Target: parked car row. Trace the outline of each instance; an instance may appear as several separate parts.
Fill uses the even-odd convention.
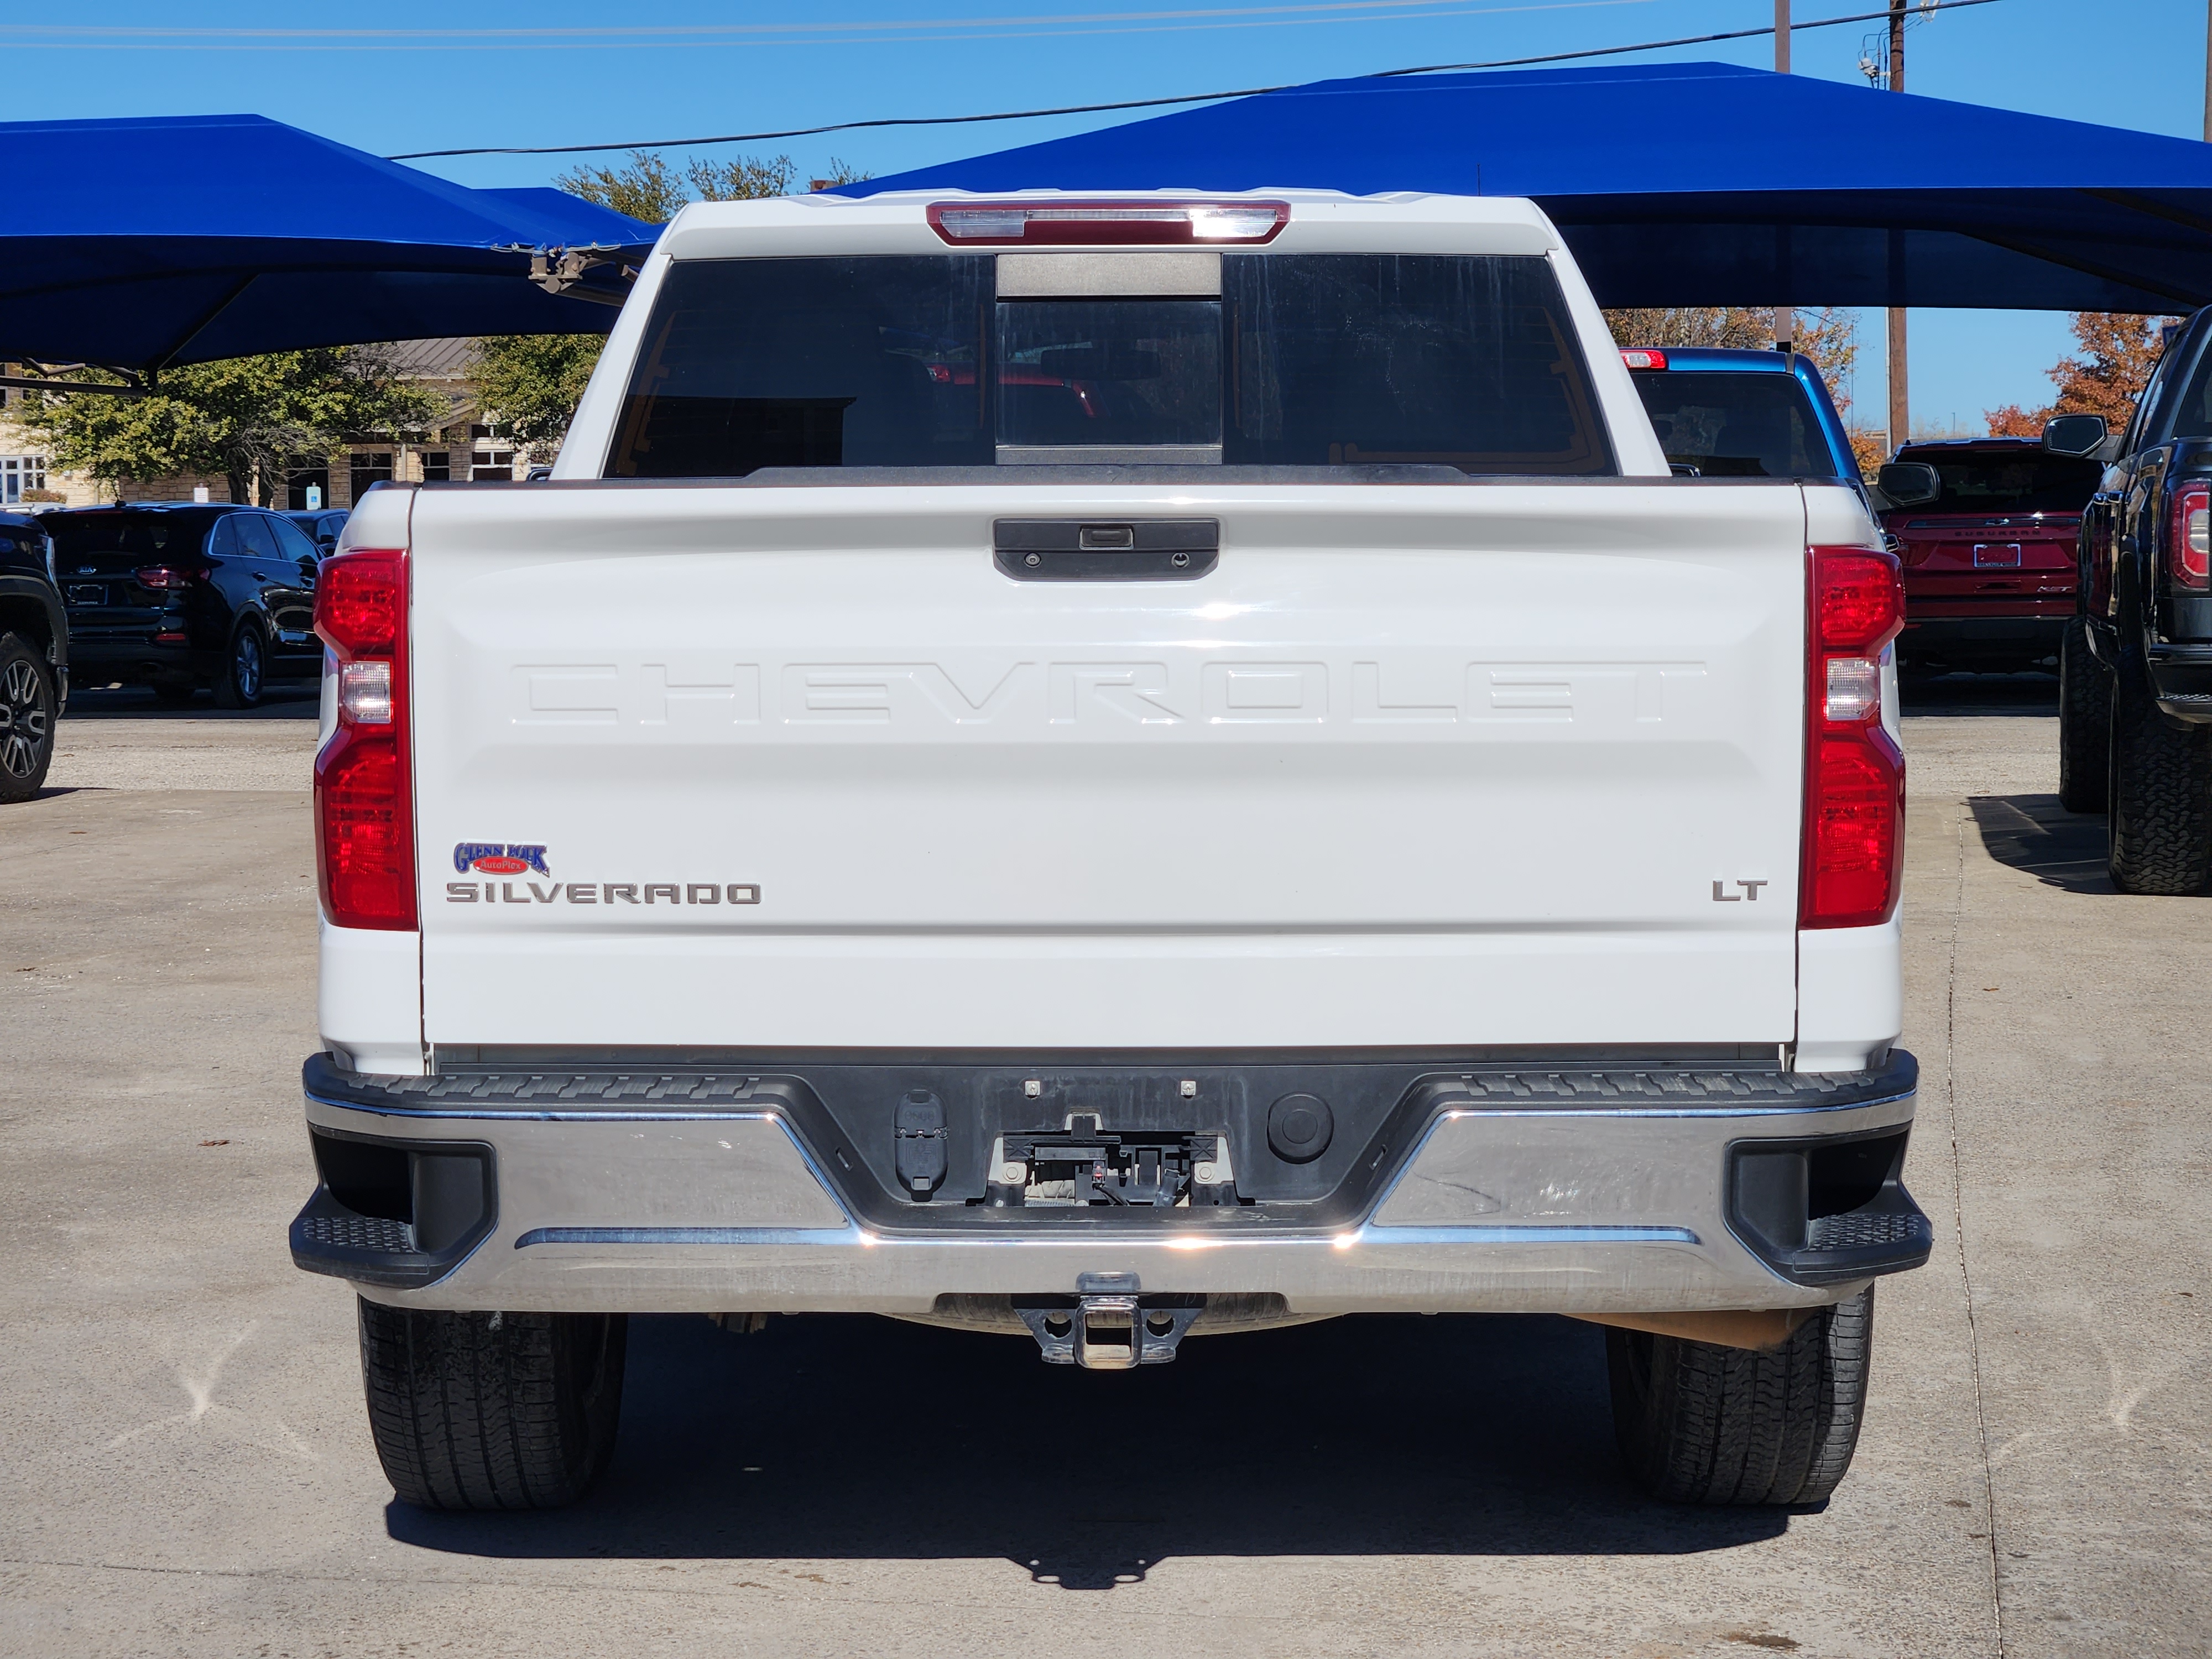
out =
[[[144,684],[165,702],[185,703],[206,688],[222,708],[247,708],[260,702],[271,679],[318,673],[322,647],[312,628],[319,562],[334,549],[349,513],[345,509],[280,514],[242,504],[165,503],[31,513],[0,512],[0,802],[29,799],[43,785],[52,756],[55,723],[67,704],[73,668],[80,684]]]
[[[145,504],[75,511],[46,516],[70,630],[72,655],[82,680],[149,685],[164,702],[184,702],[208,687],[221,708],[247,708],[259,702],[271,678],[317,672],[322,648],[313,630],[313,597],[321,551],[301,529],[282,514],[242,506]]]
[[[1622,353],[1671,464],[1686,477],[1838,477],[1857,488],[1879,518],[1902,565],[1908,620],[1895,648],[1901,673],[1919,679],[1955,670],[2009,672],[2057,665],[2061,638],[2076,606],[2075,541],[2103,466],[2092,457],[2056,453],[2034,439],[1990,438],[1899,446],[1874,490],[1866,489],[1840,417],[1815,364],[1802,355],[1743,349],[1631,348]]]
[[[2192,894],[2212,890],[2212,309],[2173,331],[2124,431],[2113,434],[2100,415],[2059,416],[2037,440],[1998,437],[1900,446],[1870,497],[1901,564],[1906,618],[1895,647],[1900,672],[1918,678],[1955,669],[2007,672],[2051,665],[2060,674],[2060,800],[2069,810],[2106,815],[2109,878],[2123,893]],[[1802,476],[1824,471],[1856,482],[1858,473],[1824,386],[1809,364],[1770,353],[1631,349],[1623,354],[1675,470],[1703,476]]]

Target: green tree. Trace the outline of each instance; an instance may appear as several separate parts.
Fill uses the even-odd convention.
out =
[[[696,158],[680,174],[659,152],[633,151],[626,162],[616,167],[580,165],[553,180],[558,188],[652,224],[665,223],[689,202],[757,199],[793,194],[800,179],[797,165],[788,155],[765,157],[742,155],[720,160]],[[870,175],[833,156],[829,173],[817,182],[829,188],[859,181]]]
[[[694,159],[685,174],[695,195],[700,200],[718,201],[769,198],[792,194],[796,178],[796,166],[787,154],[766,160],[743,155],[723,161]]]
[[[481,406],[510,427],[517,441],[537,451],[557,444],[567,429],[603,347],[604,337],[594,335],[529,335],[487,337],[476,343],[476,376]]]
[[[44,438],[56,465],[109,482],[146,481],[182,473],[225,476],[233,501],[248,501],[258,480],[261,505],[270,505],[284,470],[304,456],[327,456],[350,438],[374,434],[395,435],[424,425],[445,412],[442,398],[400,378],[377,348],[352,345],[243,357],[171,368],[146,396],[28,393],[21,420]]]
[[[617,167],[581,164],[553,181],[559,189],[653,225],[666,222],[691,198],[684,183],[659,153],[633,151],[628,162]]]
[[[489,337],[477,342],[476,368],[481,407],[512,428],[516,441],[542,451],[557,443],[567,429],[605,342],[597,335]],[[639,151],[619,167],[580,166],[554,181],[563,190],[651,223],[664,223],[688,202],[757,199],[792,194],[799,180],[797,165],[788,155],[694,160],[680,175],[659,153]],[[825,186],[854,182],[868,175],[833,157]]]

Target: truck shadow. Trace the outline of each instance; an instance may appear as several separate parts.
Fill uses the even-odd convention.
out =
[[[2106,871],[2106,823],[2103,816],[2069,813],[2051,793],[1972,797],[1969,804],[1985,851],[1995,860],[2031,874],[2043,883],[2072,893],[2109,895],[2115,891]]]
[[[2056,714],[2057,711],[2057,682],[2055,673],[2026,672],[2015,673],[1954,672],[1931,678],[1908,677],[1900,681],[1899,699],[1904,714],[1942,716]]]
[[[319,719],[319,682],[313,678],[271,681],[258,707],[240,711],[217,708],[210,692],[202,690],[189,702],[180,706],[164,703],[149,689],[139,686],[73,686],[64,722],[124,720],[132,720],[254,722],[274,721],[314,721]]]
[[[1785,1531],[1786,1513],[1658,1505],[1628,1486],[1613,1447],[1602,1331],[1558,1317],[1362,1316],[1260,1334],[1192,1339],[1172,1365],[1114,1375],[1043,1365],[1027,1340],[861,1317],[775,1318],[760,1334],[732,1335],[699,1317],[634,1318],[622,1438],[609,1479],[585,1505],[545,1515],[463,1516],[388,1506],[389,1536],[426,1549],[499,1559],[1008,1559],[1064,1589],[1103,1589],[1140,1580],[1162,1559],[1187,1556],[1688,1554],[1746,1545]]]

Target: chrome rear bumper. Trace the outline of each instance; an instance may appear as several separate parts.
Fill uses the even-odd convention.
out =
[[[1871,1274],[1916,1266],[1927,1255],[1927,1224],[1891,1173],[1880,1200],[1778,1240],[1759,1232],[1759,1216],[1804,1203],[1810,1167],[1814,1214],[1832,1148],[1871,1147],[1901,1162],[1917,1077],[1902,1054],[1882,1073],[1831,1080],[1683,1067],[1578,1071],[1474,1069],[1428,1083],[1435,1104],[1376,1200],[1355,1218],[1316,1227],[1284,1206],[1133,1212],[917,1207],[911,1225],[865,1221],[757,1078],[629,1079],[622,1090],[539,1074],[499,1091],[441,1089],[446,1079],[366,1079],[311,1061],[307,1115],[319,1143],[412,1153],[417,1219],[365,1219],[338,1202],[326,1182],[292,1230],[298,1265],[353,1280],[371,1299],[424,1309],[578,1311],[857,1311],[927,1316],[944,1297],[1065,1295],[1085,1275],[1135,1274],[1146,1295],[1274,1295],[1297,1317],[1362,1311],[1647,1312],[1778,1308],[1831,1303]],[[482,1215],[438,1222],[439,1194],[474,1187],[482,1170]]]

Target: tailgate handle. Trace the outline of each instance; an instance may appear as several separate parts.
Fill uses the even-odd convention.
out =
[[[1201,577],[1213,569],[1219,557],[1219,524],[1215,519],[1146,519],[1116,520],[1060,519],[994,520],[994,563],[1003,574],[1019,580],[1066,581],[1187,580]]]

